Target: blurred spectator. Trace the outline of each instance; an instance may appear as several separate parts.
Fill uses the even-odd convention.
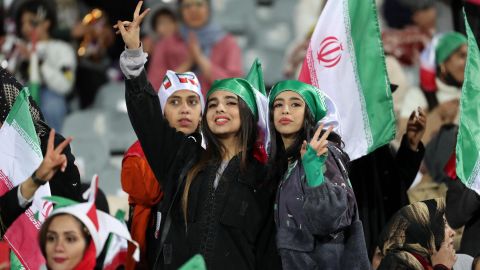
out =
[[[20,36],[29,43],[25,45],[19,44],[21,54],[20,57],[24,64],[20,71],[20,75],[24,78],[28,78],[27,73],[28,67],[31,63],[30,58],[33,49],[35,49],[38,55],[40,66],[40,106],[46,120],[49,125],[57,130],[61,130],[63,120],[67,113],[67,104],[66,97],[72,89],[75,79],[76,60],[74,51],[70,45],[62,41],[51,38],[51,34],[56,24],[56,17],[53,8],[46,1],[40,0],[29,0],[24,2],[18,9],[16,16],[17,31]]]
[[[461,95],[461,88],[464,78],[464,74],[467,52],[467,42],[466,37],[461,34],[454,32],[443,34],[439,39],[435,48],[435,68],[436,72],[435,76],[435,89],[429,91],[420,89],[419,87],[413,87],[407,91],[400,113],[400,127],[405,126],[406,120],[412,108],[421,107],[429,111],[429,121],[430,125],[427,129],[425,139],[428,142],[432,135],[444,124],[455,122],[458,115],[459,100]]]
[[[381,238],[382,240],[379,246],[381,262],[377,269],[411,269],[415,270],[434,269],[451,270],[456,260],[455,251],[453,247],[453,238],[455,233],[450,227],[445,217],[445,201],[442,199],[436,199],[411,204],[403,208],[395,214],[384,229]]]
[[[293,43],[293,47],[288,49],[286,56],[286,61],[283,72],[284,72],[284,77],[290,79],[294,79],[298,78],[301,68],[307,52],[314,29],[314,26],[312,26],[311,31],[307,33],[304,39],[294,44]]]
[[[67,42],[73,42],[73,31],[82,18],[81,19],[82,14],[87,14],[88,10],[87,6],[80,0],[54,0],[57,22],[58,22],[52,34],[56,38],[61,39]]]
[[[193,71],[198,75],[204,95],[214,80],[216,79],[232,77],[242,77],[243,69],[241,51],[233,36],[227,33],[216,23],[212,17],[212,9],[208,0],[180,0],[178,3],[179,12],[181,16],[180,33],[165,39],[158,43],[154,50],[154,54],[149,64],[149,68],[148,77],[154,88],[158,90],[165,74],[167,69],[173,70],[180,73],[188,71]]]
[[[178,32],[178,24],[177,17],[174,11],[167,7],[160,7],[152,13],[150,20],[151,34],[147,35],[142,39],[142,43],[144,51],[150,55],[155,53],[153,50],[157,42],[160,42],[164,39],[172,36]]]
[[[420,0],[416,1],[404,0],[385,0],[383,6],[383,11],[385,20],[390,29],[384,31],[382,37],[384,44],[385,54],[392,55],[398,59],[403,65],[414,66],[418,63],[420,53],[431,39],[435,31],[436,15],[436,10],[434,6],[435,0]]]
[[[93,102],[97,92],[100,87],[109,81],[107,70],[112,65],[107,52],[114,41],[114,34],[107,15],[104,10],[94,8],[83,17],[82,21],[75,26],[72,33],[74,38],[80,41],[77,52],[79,61],[77,73],[77,80],[75,85],[76,93],[80,100],[80,108],[88,108]]]

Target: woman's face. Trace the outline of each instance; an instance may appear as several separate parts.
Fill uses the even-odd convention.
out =
[[[194,28],[199,28],[203,26],[208,22],[210,14],[208,4],[206,0],[184,0],[181,4],[181,15],[185,24],[189,27]]]
[[[275,99],[273,103],[273,118],[274,126],[277,132],[279,132],[282,137],[288,137],[295,136],[301,129],[303,125],[304,120],[305,108],[306,105],[302,97],[298,94],[292,91],[284,91],[279,94]]]
[[[82,225],[72,215],[61,215],[54,218],[51,222],[46,235],[46,246],[45,248],[47,264],[49,269],[56,270],[72,269],[82,260],[86,247],[86,240],[82,231]]]
[[[201,107],[200,100],[199,96],[195,93],[191,91],[187,90],[180,90],[175,92],[168,98],[164,109],[164,113],[165,117],[171,126],[177,130],[182,132],[187,135],[191,134],[196,131],[199,125],[201,118]]]
[[[235,135],[239,132],[241,123],[238,102],[239,104],[238,96],[230,92],[221,90],[215,92],[209,96],[207,103],[207,107],[206,116],[208,126],[212,133],[216,136],[222,138],[228,138]]]
[[[449,57],[445,62],[441,64],[441,69],[442,75],[445,75],[446,73],[450,73],[453,78],[458,82],[463,83],[464,79],[466,61],[468,48],[467,49],[467,45],[462,45],[462,46],[449,56]]]

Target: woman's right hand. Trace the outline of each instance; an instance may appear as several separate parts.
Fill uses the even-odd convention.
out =
[[[64,150],[73,139],[70,137],[66,139],[55,148],[54,147],[55,130],[52,129],[49,135],[46,154],[45,154],[44,158],[39,167],[35,172],[37,177],[43,180],[48,181],[52,178],[59,169],[63,172],[67,166],[67,160],[66,155],[62,153]]]
[[[135,49],[140,47],[140,27],[141,23],[150,10],[149,8],[145,10],[140,14],[140,11],[144,1],[139,1],[134,12],[133,17],[133,22],[125,21],[118,21],[117,24],[113,26],[117,30],[116,34],[121,34],[122,38],[128,49]]]
[[[448,269],[452,269],[452,268],[455,263],[457,259],[456,253],[454,248],[453,245],[449,244],[445,241],[443,242],[439,250],[435,252],[431,255],[432,265],[432,266],[439,265],[443,265],[447,267]]]

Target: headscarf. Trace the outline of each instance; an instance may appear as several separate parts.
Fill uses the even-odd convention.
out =
[[[170,96],[174,93],[181,90],[188,90],[193,92],[198,95],[200,99],[201,109],[203,115],[205,104],[200,84],[197,77],[193,72],[177,73],[168,69],[158,92],[159,97],[162,111],[164,113],[165,104]]]
[[[311,85],[295,80],[286,80],[278,83],[274,86],[270,92],[269,99],[269,106],[271,107],[275,99],[281,92],[288,91],[292,91],[300,95],[303,99],[308,107],[314,118],[316,123],[327,115],[327,108],[324,95],[320,91],[319,89]]]
[[[208,57],[210,57],[211,51],[215,44],[223,38],[227,33],[222,29],[220,25],[214,21],[212,14],[212,10],[209,1],[204,0],[209,7],[210,12],[208,22],[203,26],[197,29],[188,27],[184,22],[180,25],[179,31],[181,36],[183,40],[187,42],[189,38],[189,32],[195,32],[197,36],[199,43],[203,53]],[[182,1],[179,1],[180,6]]]
[[[435,56],[437,65],[441,64],[446,60],[459,48],[463,45],[467,45],[467,38],[463,34],[456,32],[449,32],[442,35],[439,40],[435,50],[436,58]]]
[[[422,262],[431,262],[430,257],[433,251],[438,250],[445,239],[445,228],[446,224],[444,220],[445,208],[445,199],[433,199],[431,200],[417,202],[404,207],[397,212],[391,219],[380,235],[379,249],[385,257],[381,265],[404,265],[409,267],[408,269],[423,269]]]
[[[85,227],[91,237],[90,245],[87,247],[81,262],[77,265],[75,269],[91,269],[92,263],[95,267],[95,259],[99,257],[104,249],[111,234],[115,235],[118,239],[124,239],[133,243],[136,247],[133,257],[137,262],[139,259],[139,253],[138,244],[132,240],[126,225],[114,217],[104,212],[96,209],[95,200],[98,190],[98,176],[94,175],[88,194],[87,202],[81,203],[62,197],[54,196],[43,198],[55,204],[54,209],[47,219],[63,214],[68,214],[78,219]]]

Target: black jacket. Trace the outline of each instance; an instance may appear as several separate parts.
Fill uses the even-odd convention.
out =
[[[357,201],[361,221],[363,222],[366,244],[370,254],[378,244],[378,237],[391,216],[408,203],[407,191],[415,178],[420,166],[425,150],[422,143],[419,144],[417,153],[409,148],[406,136],[403,136],[401,144],[396,154],[393,153],[389,145],[382,146],[371,153],[350,163],[350,178]]]
[[[126,98],[129,117],[150,165],[156,177],[161,183],[164,195],[161,205],[162,223],[164,222],[168,207],[172,205],[171,216],[171,224],[160,256],[153,261],[158,260],[157,269],[177,269],[195,254],[199,253],[204,256],[209,270],[220,269],[268,269],[267,264],[276,259],[274,247],[274,229],[273,210],[274,190],[262,186],[265,179],[265,167],[252,158],[248,160],[248,165],[245,171],[240,170],[240,159],[238,155],[230,161],[222,175],[217,188],[212,188],[219,163],[208,163],[192,182],[188,196],[187,221],[184,220],[181,199],[184,188],[184,179],[178,179],[184,170],[192,167],[200,158],[204,150],[193,136],[187,137],[169,126],[168,122],[163,118],[157,94],[147,80],[144,71],[139,77],[126,81]]]
[[[0,235],[3,236],[5,232],[12,223],[29,207],[30,207],[31,203],[29,203],[26,207],[22,207],[19,205],[18,196],[17,194],[19,186],[17,186],[11,190],[10,190],[0,197],[0,216],[1,222]]]
[[[458,179],[458,178],[455,180],[447,180],[448,188],[446,199],[446,217],[448,222],[452,228],[459,228],[465,226],[461,241],[460,250],[457,252],[467,254],[473,257],[480,255],[480,196],[474,191],[468,188]]]
[[[70,146],[67,146],[63,152],[67,158],[67,166],[64,172],[58,171],[52,178],[49,182],[51,193],[53,195],[59,196],[71,199],[79,202],[83,201],[81,189],[80,176],[78,169],[74,163],[75,162],[75,158],[71,152]],[[47,125],[44,125],[45,132],[42,132],[40,136],[40,143],[43,156],[46,154],[46,149],[48,144],[48,140],[50,129]],[[63,136],[58,133],[55,133],[54,145],[55,147],[65,140]]]

